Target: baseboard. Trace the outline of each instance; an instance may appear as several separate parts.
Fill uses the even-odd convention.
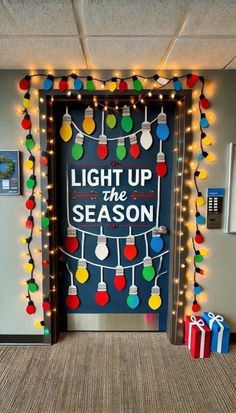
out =
[[[0,335],[0,345],[45,345],[44,340],[45,342],[45,338],[44,335],[11,335],[3,334],[5,335]]]

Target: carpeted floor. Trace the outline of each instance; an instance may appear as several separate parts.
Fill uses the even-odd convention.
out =
[[[212,355],[210,359],[192,361],[185,346],[170,346],[165,334],[157,333],[71,333],[63,336],[58,344],[51,347],[0,347],[0,413],[164,413],[217,413],[236,412],[236,346],[232,346],[230,355]]]

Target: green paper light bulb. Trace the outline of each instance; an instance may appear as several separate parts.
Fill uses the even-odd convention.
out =
[[[47,228],[48,227],[50,223],[50,219],[46,216],[42,216],[41,219],[41,224],[43,228]]]
[[[27,179],[26,184],[27,188],[32,189],[36,186],[36,176],[34,175],[32,175]]]
[[[35,145],[35,144],[32,134],[28,134],[26,137],[25,144],[26,148],[29,150],[33,149]]]
[[[132,77],[133,81],[133,86],[136,91],[142,91],[143,89],[142,83],[141,82],[138,78],[137,76],[134,76]]]
[[[116,121],[117,123],[116,116],[113,114],[108,114],[106,118],[106,123],[109,128],[112,129],[116,126]]]
[[[119,160],[123,160],[126,156],[127,152],[125,144],[125,142],[124,138],[120,138],[119,137],[118,142],[116,149],[116,155]]]
[[[72,147],[72,155],[73,159],[77,161],[78,160],[82,158],[84,151],[83,147],[84,137],[82,133],[78,133],[76,136],[75,141]]]
[[[143,267],[142,273],[143,277],[146,281],[152,281],[155,276],[155,269],[153,265],[152,266],[152,261],[151,257],[145,257],[143,263],[144,266]]]
[[[194,258],[194,261],[198,263],[202,262],[204,258],[203,257],[200,252],[201,251],[196,251]]]
[[[44,334],[45,336],[49,336],[50,335],[50,331],[49,327],[45,326],[44,327]]]
[[[87,76],[86,87],[86,88],[88,91],[92,91],[95,90],[95,85],[92,77],[91,76]]]
[[[130,108],[125,105],[122,110],[122,114],[121,125],[123,130],[127,133],[128,133],[132,130],[133,126],[133,121],[130,115]]]
[[[34,293],[37,292],[39,287],[38,286],[35,282],[35,280],[36,279],[32,278],[27,281],[28,287],[28,289],[30,293]]]

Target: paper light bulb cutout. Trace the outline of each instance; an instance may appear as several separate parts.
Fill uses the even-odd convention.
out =
[[[125,105],[122,109],[122,113],[121,126],[123,130],[127,133],[128,133],[132,130],[133,126],[133,121],[130,115],[130,109],[129,107]]]
[[[98,285],[97,290],[95,294],[95,301],[98,305],[103,306],[105,306],[109,301],[109,295],[107,291],[107,287],[105,282],[99,282]]]
[[[74,253],[79,247],[79,242],[76,235],[76,229],[70,226],[68,226],[67,231],[67,236],[65,240],[65,247],[66,251],[70,253]]]
[[[162,300],[160,294],[160,287],[158,286],[153,286],[151,290],[151,295],[148,301],[148,303],[149,307],[153,310],[157,310],[162,304]]]
[[[95,85],[92,77],[91,76],[87,76],[86,84],[86,88],[88,91],[92,91],[95,90]]]
[[[116,155],[119,160],[123,160],[126,156],[127,152],[125,144],[125,139],[123,138],[119,138],[118,141],[116,149]]]
[[[50,330],[48,326],[44,325],[44,336],[49,336],[50,334]]]
[[[43,166],[47,166],[48,164],[48,160],[47,153],[46,151],[42,151],[40,158],[40,160],[39,160],[41,165]]]
[[[137,248],[135,244],[135,238],[133,235],[129,235],[126,239],[126,244],[123,252],[126,259],[131,261],[132,260],[136,258],[138,253]]]
[[[115,77],[114,76],[108,84],[108,89],[110,92],[114,92],[116,90],[117,86],[117,78]]]
[[[151,247],[155,252],[159,252],[163,249],[164,245],[164,243],[160,233],[159,234],[159,230],[156,228],[154,228],[152,232]]]
[[[66,76],[63,76],[59,82],[59,88],[61,92],[65,92],[68,88],[68,80]]]
[[[90,135],[94,132],[95,128],[96,127],[95,122],[93,118],[93,113],[94,113],[93,109],[89,106],[85,109],[85,116],[83,122],[83,129],[85,132],[86,133]]]
[[[36,293],[34,292],[38,291],[39,288],[37,284],[36,283],[34,278],[29,278],[31,279],[27,280],[28,289],[30,293]]]
[[[126,81],[122,79],[121,79],[119,83],[119,89],[122,93],[123,92],[127,91],[128,87],[128,85]]]
[[[31,315],[35,313],[36,311],[36,309],[33,301],[31,300],[29,300],[27,305],[26,310],[27,314]]]
[[[186,85],[190,88],[191,88],[196,84],[199,79],[199,76],[195,74],[188,74],[187,77],[186,81]]]
[[[113,281],[114,285],[114,287],[119,291],[123,291],[126,286],[126,278],[124,274],[124,268],[120,265],[116,267],[116,271],[115,276]]]
[[[206,221],[205,217],[203,216],[198,212],[196,212],[195,216],[196,220],[196,224],[199,225],[204,225]]]
[[[26,136],[25,145],[28,150],[32,150],[34,148],[35,144],[32,134],[29,134]]]
[[[106,117],[106,122],[107,126],[111,129],[113,129],[116,125],[117,120],[115,115],[111,113],[108,113]]]
[[[24,130],[30,130],[32,125],[31,122],[31,118],[29,114],[25,114],[23,120],[21,121],[21,125]]]
[[[21,80],[19,83],[19,88],[22,90],[26,90],[30,88],[30,85],[31,77],[28,75],[26,76],[22,79]]]
[[[71,76],[73,80],[74,85],[74,89],[77,91],[79,91],[83,89],[83,84],[81,80],[76,74],[72,74]]]
[[[105,135],[101,134],[99,137],[99,141],[96,150],[97,155],[99,159],[103,160],[107,158],[109,151],[108,152],[107,137]]]
[[[30,237],[24,237],[21,239],[21,243],[24,245],[29,244],[32,240],[32,236],[28,236]]]
[[[24,162],[24,165],[25,169],[30,170],[32,170],[34,166],[35,159],[33,155],[29,155],[31,156]]]
[[[194,238],[196,243],[200,244],[204,242],[204,238],[203,236],[199,230],[197,230],[196,233],[195,238]]]
[[[201,207],[202,206],[205,204],[205,200],[201,192],[198,192],[198,195],[196,201],[197,206]]]
[[[201,134],[202,143],[207,146],[208,146],[212,145],[212,141],[210,137],[208,137],[203,131]]]
[[[144,258],[143,263],[142,275],[145,280],[148,281],[152,281],[155,276],[155,269],[153,265],[151,257],[148,256]]]
[[[195,270],[198,274],[205,275],[205,270],[201,268],[197,267],[196,266]]]
[[[43,85],[43,89],[46,90],[51,90],[53,87],[54,78],[53,76],[49,74],[44,81]]]
[[[80,305],[80,300],[77,294],[77,287],[74,285],[70,285],[68,289],[68,294],[65,301],[66,305],[69,310],[73,310],[77,309]]]
[[[165,154],[163,152],[159,152],[157,155],[157,159],[156,170],[157,176],[164,177],[167,173],[167,165],[165,159]]]
[[[43,228],[47,228],[50,224],[50,220],[48,216],[44,215],[41,217],[41,225]]]
[[[209,162],[214,162],[215,160],[215,156],[213,154],[203,151],[202,154],[203,158],[204,158]]]
[[[132,78],[133,82],[133,86],[136,91],[142,91],[143,87],[141,82],[138,78],[137,76],[133,76]]]
[[[197,300],[194,300],[192,306],[192,311],[195,313],[200,311],[201,309],[200,305],[198,304]]]
[[[195,295],[199,295],[203,290],[203,288],[196,282],[195,281],[194,286],[193,292]]]
[[[76,136],[75,141],[72,147],[72,155],[73,159],[77,161],[82,158],[84,152],[83,145],[84,141],[84,137],[82,133],[79,132]]]
[[[45,311],[50,311],[51,309],[51,304],[48,297],[47,297],[43,299],[42,307],[44,310]]]
[[[28,263],[25,264],[25,271],[27,272],[31,272],[33,270],[34,266],[34,261],[33,259],[29,259]]]
[[[28,189],[33,189],[36,185],[36,175],[32,174],[26,181],[26,185]]]
[[[28,210],[30,210],[34,209],[36,205],[35,200],[35,199],[34,195],[31,195],[26,202],[25,205]]]
[[[150,122],[146,121],[145,120],[142,124],[142,129],[141,133],[140,142],[141,146],[146,150],[147,150],[152,146],[153,140],[152,136],[150,132],[151,130],[151,126]]]
[[[129,308],[134,309],[138,307],[140,302],[140,300],[138,294],[138,290],[136,285],[131,285],[129,289],[129,294],[127,298],[127,304]]]
[[[169,79],[167,79],[158,75],[159,74],[155,74],[153,77],[153,79],[159,83],[159,84],[163,86],[169,83]]]
[[[75,276],[78,282],[82,284],[86,283],[89,277],[89,273],[87,269],[87,263],[85,259],[81,258],[78,261],[78,265]]]
[[[194,261],[197,263],[199,263],[203,261],[203,259],[204,259],[199,250],[196,250],[195,252]]]
[[[169,128],[167,124],[167,117],[163,110],[163,106],[157,118],[156,137],[163,141],[165,141],[169,136]]]
[[[208,251],[205,249],[201,248],[200,250],[200,254],[203,256],[208,256]]]
[[[62,125],[60,129],[60,135],[64,142],[68,142],[71,139],[72,135],[71,121],[71,117],[70,114],[66,113],[63,116]]]
[[[132,134],[129,139],[130,143],[129,153],[134,159],[138,159],[141,153],[140,147],[139,146],[137,142],[137,138],[135,134]]]
[[[182,84],[178,77],[174,77],[173,80],[173,84],[175,92],[176,91],[180,91],[182,88]]]
[[[205,128],[209,127],[209,124],[205,114],[203,112],[201,115],[200,124],[202,128]]]
[[[198,171],[198,170],[194,172],[194,176],[198,177],[199,179],[204,180],[207,178],[207,173],[204,171]]]
[[[25,92],[25,96],[24,94],[22,105],[23,103],[24,108],[28,109],[30,105],[30,95],[28,92],[26,94]]]
[[[28,229],[32,229],[34,225],[34,220],[33,216],[30,216],[30,214],[27,218],[26,222],[25,223],[25,227]]]
[[[98,236],[96,249],[95,247],[95,253],[96,257],[102,261],[106,259],[109,254],[109,250],[107,246],[106,240],[106,236],[102,234]]]
[[[205,94],[201,94],[200,97],[200,105],[202,109],[208,109],[210,107],[210,103],[208,99],[203,95]]]

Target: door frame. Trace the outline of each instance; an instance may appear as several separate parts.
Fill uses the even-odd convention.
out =
[[[192,106],[192,91],[184,89],[173,97],[171,89],[163,89],[161,95],[159,90],[152,91],[152,98],[163,102],[172,101],[176,104],[175,125],[175,141],[173,157],[172,189],[171,204],[171,215],[170,230],[172,235],[170,241],[168,300],[167,335],[171,344],[183,344],[183,325],[186,283],[187,257],[187,249],[188,231],[186,225],[189,216],[188,209],[188,199],[190,190],[186,183],[191,174],[190,170],[191,152],[186,152],[186,146],[192,143],[192,134],[190,129],[192,118],[191,114],[187,116],[187,112]],[[60,312],[58,294],[58,257],[59,249],[57,239],[57,191],[56,178],[57,174],[55,157],[56,151],[56,140],[54,124],[55,112],[54,102],[59,100],[65,102],[78,101],[78,92],[69,89],[66,96],[58,90],[45,91],[39,89],[39,106],[40,150],[48,153],[48,165],[41,169],[41,212],[45,213],[47,206],[50,213],[50,228],[42,229],[41,235],[42,245],[42,262],[49,265],[42,265],[43,273],[43,297],[50,296],[52,309],[51,314],[51,334],[44,339],[45,344],[53,344],[57,342],[60,334],[59,327]],[[110,93],[103,90],[94,92],[80,91],[81,99],[91,97],[90,104],[94,96],[98,96],[102,99],[111,99]],[[122,94],[118,92],[113,98],[132,96],[137,97],[138,92],[130,90]]]

